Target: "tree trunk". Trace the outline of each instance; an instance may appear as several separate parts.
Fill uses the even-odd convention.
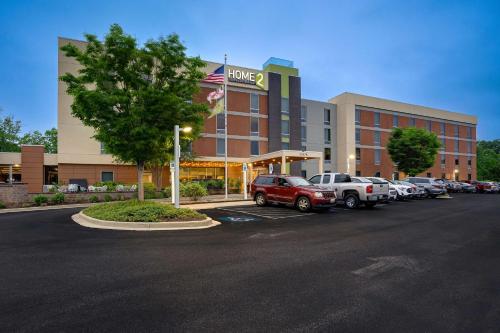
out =
[[[144,201],[144,185],[143,181],[144,167],[144,161],[143,163],[142,161],[137,163],[137,167],[138,183],[138,200],[140,201]]]
[[[157,190],[161,190],[162,189],[162,185],[163,167],[164,169],[163,164],[159,164],[152,167],[153,178],[155,186]]]

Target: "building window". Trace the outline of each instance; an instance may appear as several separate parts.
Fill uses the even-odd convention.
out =
[[[330,109],[326,109],[325,107],[324,112],[324,124],[329,125],[330,125],[331,119],[331,114]]]
[[[381,161],[381,150],[379,149],[375,149],[374,152],[374,164],[376,165],[380,165]]]
[[[468,154],[472,153],[472,142],[467,142],[467,153],[470,153]]]
[[[306,170],[301,170],[301,177],[306,178],[307,178],[307,174]]]
[[[454,135],[455,137],[459,137],[459,127],[460,126],[456,125],[454,127]]]
[[[331,129],[329,128],[325,128],[324,131],[324,140],[325,144],[330,144],[331,142]]]
[[[360,111],[361,110],[357,109],[355,111],[355,123],[356,125],[360,125]]]
[[[416,119],[412,117],[410,118],[409,119],[409,126],[411,127],[415,127],[416,125]]]
[[[306,122],[307,120],[307,106],[303,105],[301,107],[301,120],[302,122]]]
[[[356,164],[359,164],[361,161],[361,155],[360,148],[356,148]]]
[[[446,163],[446,158],[444,154],[441,154],[440,161],[440,162],[443,167]]]
[[[432,173],[427,172],[429,173],[427,173],[427,178],[431,178],[432,177]]]
[[[374,145],[376,146],[380,146],[381,142],[381,138],[380,131],[375,131],[373,132],[374,136]]]
[[[302,145],[301,149],[303,150],[301,151],[306,151],[307,149],[308,148],[304,145]]]
[[[445,138],[441,138],[441,150],[445,151],[446,149],[446,140]]]
[[[111,171],[102,171],[101,174],[101,181],[104,182],[113,182],[114,180],[114,173]]]
[[[324,157],[325,161],[331,161],[331,148],[324,148]]]
[[[472,177],[470,173],[468,175],[468,179],[469,181],[472,180]]]
[[[281,123],[281,131],[282,135],[289,136],[289,120],[282,120]]]
[[[253,93],[251,94],[250,95],[250,112],[253,113],[259,113],[260,109],[259,96],[258,94]]]
[[[398,171],[394,171],[392,177],[393,180],[399,180],[399,173]]]
[[[355,142],[356,144],[360,144],[360,130],[361,129],[357,128],[355,130]]]
[[[289,142],[282,142],[282,150],[289,150]]]
[[[455,156],[455,165],[458,166],[459,164],[459,157],[457,156]]]
[[[217,138],[216,141],[216,149],[217,155],[224,155],[225,153],[225,139],[223,138]]]
[[[289,113],[289,102],[288,98],[281,98],[281,112],[287,114]]]
[[[454,152],[458,153],[459,151],[459,141],[458,139],[454,141]]]
[[[100,143],[100,154],[107,154],[105,144],[101,142]]]
[[[466,135],[468,139],[472,139],[472,128],[470,127],[466,127]]]
[[[394,113],[393,118],[393,127],[395,128],[399,127],[399,119],[398,115],[395,115]]]
[[[432,132],[432,122],[433,121],[429,120],[427,122],[427,130],[430,132]]]
[[[468,156],[468,160],[467,163],[470,168],[472,165],[472,157]]]
[[[307,139],[307,127],[303,125],[302,127],[301,125],[301,139],[302,141],[306,141]]]
[[[378,112],[374,112],[374,127],[379,127],[380,125],[380,113]]]
[[[217,133],[224,134],[225,130],[225,126],[224,121],[225,123],[225,117],[224,113],[218,113],[216,116],[216,123]]]
[[[251,124],[250,135],[254,136],[258,136],[259,134],[259,118],[257,117],[251,117]]]
[[[440,123],[440,135],[445,136],[446,132],[445,131],[445,123]]]
[[[374,177],[380,177],[381,175],[382,174],[378,171],[374,173]]]
[[[259,155],[259,141],[255,140],[251,140],[253,141],[250,141],[251,147],[251,155],[255,156]]]
[[[355,175],[358,177],[362,176],[361,175],[361,171],[360,170],[356,170]]]

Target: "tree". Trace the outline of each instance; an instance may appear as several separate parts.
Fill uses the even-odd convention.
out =
[[[21,122],[16,120],[11,116],[1,117],[1,110],[0,108],[0,152],[17,152],[21,150],[18,143],[19,139],[19,135],[21,130]]]
[[[479,141],[477,144],[477,178],[480,180],[485,180],[500,181],[500,139],[490,141]]]
[[[32,132],[29,132],[23,135],[19,140],[19,144],[43,145],[45,148],[45,152],[54,154],[57,153],[57,128],[53,128],[49,130],[46,130],[44,134],[36,130]]]
[[[195,135],[199,133],[203,124],[204,115],[208,113],[207,105],[191,102],[193,95],[199,91],[199,82],[205,75],[200,69],[206,65],[199,57],[187,57],[185,53],[186,49],[175,34],[156,40],[149,40],[142,47],[138,47],[136,39],[124,33],[119,25],[113,24],[102,42],[93,35],[85,35],[87,43],[84,51],[71,44],[64,45],[61,50],[69,57],[75,58],[82,66],[77,75],[67,73],[60,78],[67,83],[67,91],[74,99],[71,107],[73,115],[82,121],[84,125],[92,127],[95,131],[94,138],[105,144],[106,148],[118,161],[136,164],[138,173],[138,200],[144,200],[143,182],[142,180],[145,164],[162,158],[168,142],[174,135],[174,124],[191,126]]]
[[[437,154],[440,147],[440,143],[436,135],[424,129],[411,127],[409,128],[395,128],[392,132],[387,145],[388,152],[393,162],[398,166],[398,170],[402,171],[411,176],[414,176],[433,166]]]

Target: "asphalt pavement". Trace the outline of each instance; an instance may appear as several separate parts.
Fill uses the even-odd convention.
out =
[[[229,207],[204,211],[224,224],[204,230],[141,232],[88,229],[73,222],[69,217],[79,209],[67,209],[38,212],[0,214],[0,331],[91,332],[113,331],[156,332],[174,331],[263,332],[297,331],[380,332],[498,332],[500,320],[500,195],[476,194],[452,194],[453,199],[434,199],[397,202],[372,209],[347,210],[339,206],[329,211],[302,215],[288,208]]]

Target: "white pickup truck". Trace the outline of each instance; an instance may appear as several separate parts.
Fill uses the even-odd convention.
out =
[[[374,207],[377,203],[387,201],[388,197],[389,186],[387,182],[385,183],[376,184],[364,177],[350,177],[350,175],[342,173],[324,173],[313,176],[308,181],[321,188],[335,191],[337,196],[337,201],[343,201],[346,207],[352,209],[358,207],[360,203],[364,203],[366,207]]]

